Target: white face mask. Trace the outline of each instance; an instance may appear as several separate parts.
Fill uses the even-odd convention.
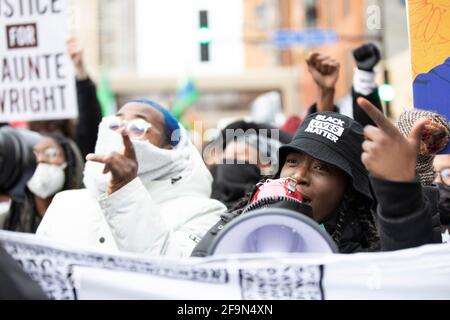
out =
[[[65,174],[64,170],[67,166],[66,164],[60,165],[56,165],[44,163],[39,163],[31,179],[28,181],[27,186],[30,191],[37,196],[43,199],[46,199],[51,196],[62,190],[65,182]]]

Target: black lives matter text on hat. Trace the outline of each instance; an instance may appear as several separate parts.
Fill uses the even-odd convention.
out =
[[[280,171],[286,160],[288,153],[293,152],[303,152],[314,158],[325,162],[335,166],[343,171],[351,178],[354,189],[373,201],[368,174],[368,173],[361,160],[362,150],[362,144],[364,141],[363,127],[358,123],[349,117],[336,113],[330,112],[323,112],[310,115],[306,118],[296,133],[291,143],[280,148],[279,155]]]
[[[337,143],[344,132],[345,122],[337,118],[324,115],[316,115],[315,119],[311,119],[305,132],[315,134],[323,137],[335,143]]]

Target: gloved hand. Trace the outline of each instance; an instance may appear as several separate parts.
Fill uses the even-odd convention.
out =
[[[381,58],[380,50],[373,43],[369,43],[362,46],[354,50],[353,53],[358,69],[370,72],[373,72],[374,67],[377,65]]]

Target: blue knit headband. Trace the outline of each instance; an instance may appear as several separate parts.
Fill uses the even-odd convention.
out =
[[[177,146],[180,140],[180,135],[179,131],[180,127],[178,122],[174,116],[166,109],[159,104],[151,100],[143,99],[139,99],[141,100],[136,100],[130,101],[136,103],[141,103],[149,106],[157,110],[163,114],[165,123],[165,128],[169,137],[171,146]],[[176,131],[176,133],[173,137],[173,131]]]

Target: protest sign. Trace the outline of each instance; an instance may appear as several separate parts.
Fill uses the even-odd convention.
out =
[[[0,0],[0,122],[63,119],[77,117],[74,71],[67,53],[65,43],[69,35],[69,0]]]

